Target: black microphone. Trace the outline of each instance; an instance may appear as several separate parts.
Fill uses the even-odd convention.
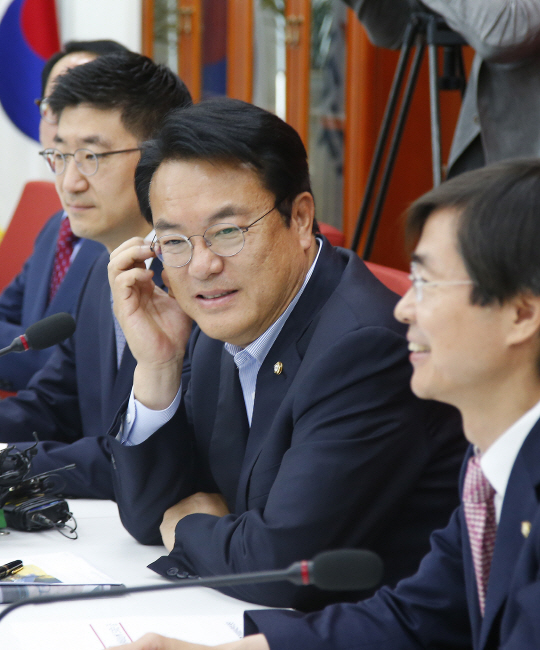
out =
[[[64,312],[60,312],[40,320],[28,327],[24,334],[16,337],[9,346],[0,350],[0,356],[13,352],[23,352],[30,349],[37,350],[41,350],[50,347],[59,343],[73,334],[76,327],[75,321],[71,315]]]
[[[312,560],[295,562],[286,569],[187,579],[174,583],[128,587],[119,586],[107,591],[96,591],[83,593],[29,597],[10,604],[0,614],[0,621],[13,610],[26,605],[67,601],[96,599],[135,593],[192,587],[227,587],[243,584],[250,584],[282,581],[286,580],[298,585],[313,585],[321,589],[352,591],[370,589],[380,583],[383,571],[383,562],[377,554],[369,550],[353,549],[342,549],[333,551],[326,551],[319,554]]]

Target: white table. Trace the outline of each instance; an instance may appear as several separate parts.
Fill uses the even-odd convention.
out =
[[[70,508],[78,523],[78,540],[69,540],[55,530],[32,532],[11,531],[9,535],[0,536],[0,563],[47,553],[69,552],[78,555],[113,579],[128,586],[162,583],[166,580],[149,569],[147,565],[168,551],[162,546],[144,546],[136,542],[122,526],[115,503],[108,501],[69,499]],[[196,587],[187,589],[124,596],[108,599],[23,607],[8,615],[0,625],[0,639],[3,635],[2,626],[9,622],[10,627],[28,625],[29,620],[34,625],[53,620],[68,620],[82,618],[100,618],[134,616],[197,616],[210,614],[231,617],[239,620],[244,610],[260,608],[255,605],[234,599],[209,588]]]

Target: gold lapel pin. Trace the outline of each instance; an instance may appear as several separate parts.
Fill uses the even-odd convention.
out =
[[[282,373],[283,369],[283,365],[281,361],[279,361],[275,363],[273,368],[276,375],[280,375]]]
[[[524,538],[528,538],[531,528],[531,522],[529,521],[525,521],[521,522],[521,532]]]

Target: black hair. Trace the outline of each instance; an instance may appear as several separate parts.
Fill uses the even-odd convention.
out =
[[[153,175],[163,162],[174,160],[205,160],[234,165],[248,165],[258,175],[263,186],[275,196],[277,208],[281,214],[286,225],[290,225],[292,204],[296,196],[303,192],[311,192],[307,154],[301,138],[293,128],[274,114],[246,102],[229,98],[217,98],[204,101],[185,110],[175,110],[168,115],[154,140],[145,144],[135,177],[136,189],[142,213],[151,224],[152,216],[149,200],[149,189]],[[313,233],[319,229],[315,220]]]
[[[86,104],[96,108],[107,110],[120,110],[123,126],[141,142],[151,137],[160,125],[165,115],[174,108],[189,106],[192,102],[188,89],[178,76],[165,66],[155,64],[150,58],[134,53],[104,55],[84,65],[76,66],[58,77],[49,100],[51,108],[59,116],[65,108]]]
[[[540,294],[540,159],[519,159],[499,163],[459,175],[427,193],[411,205],[407,217],[407,233],[410,240],[418,238],[430,216],[436,211],[447,208],[455,209],[458,219],[457,232],[459,252],[473,284],[471,299],[472,304],[487,305],[497,302],[501,304],[520,293]]]
[[[49,58],[42,69],[41,82],[41,94],[43,99],[49,77],[53,67],[59,61],[66,55],[77,52],[86,52],[95,54],[98,56],[115,53],[126,53],[131,51],[123,45],[113,40],[95,40],[93,41],[69,41],[64,44],[61,50],[57,52]]]

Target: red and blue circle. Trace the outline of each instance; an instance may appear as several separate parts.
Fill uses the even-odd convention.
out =
[[[39,140],[39,112],[33,100],[41,95],[41,73],[46,60],[60,49],[55,4],[55,0],[13,0],[8,7],[0,23],[0,102],[5,112],[13,123],[24,133],[35,140]]]

